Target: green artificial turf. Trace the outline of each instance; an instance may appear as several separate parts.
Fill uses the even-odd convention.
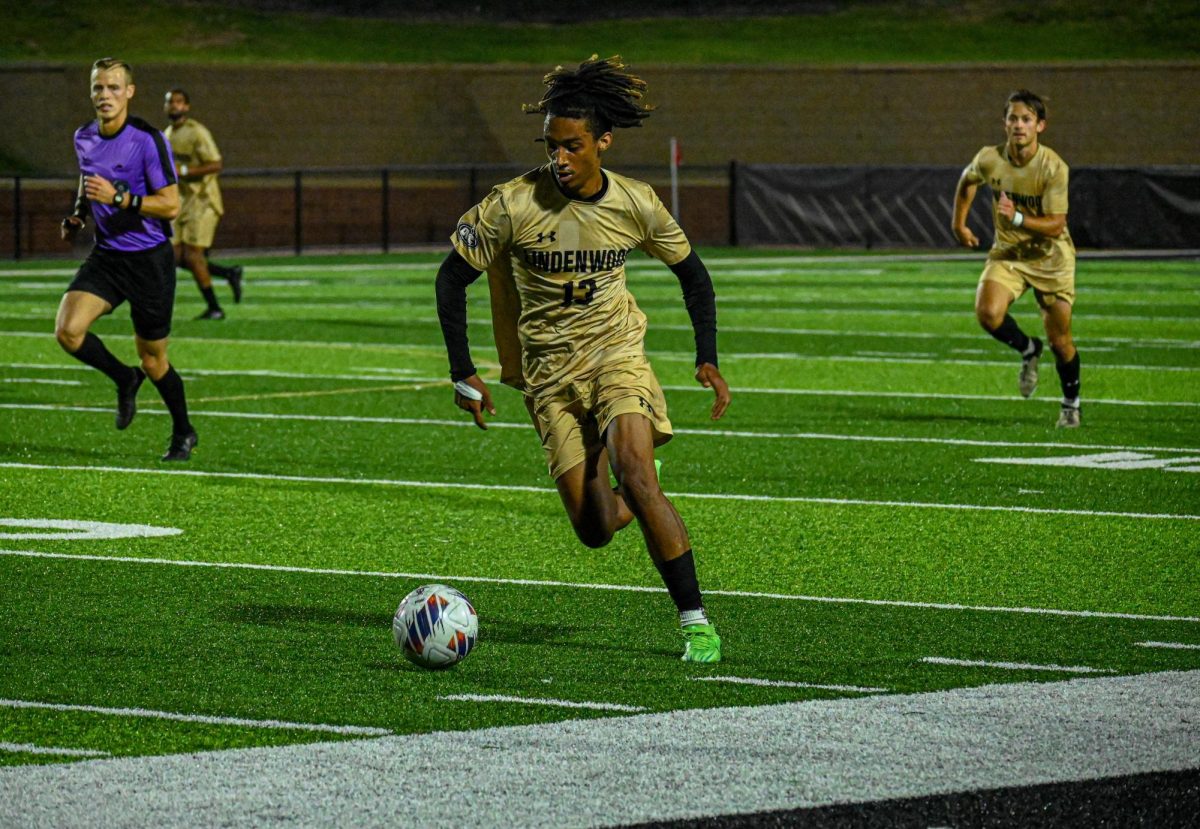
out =
[[[470,291],[473,354],[498,395],[494,429],[477,431],[453,405],[432,297],[438,255],[246,259],[246,298],[221,323],[193,321],[202,304],[191,284],[180,282],[171,354],[185,381],[200,444],[188,465],[161,465],[170,425],[150,385],[129,431],[112,430],[112,385],[63,354],[52,337],[54,310],[73,265],[35,262],[0,268],[0,519],[93,521],[175,528],[178,535],[79,540],[2,524],[0,534],[41,533],[39,538],[0,538],[6,617],[0,625],[0,700],[418,732],[618,715],[610,711],[438,699],[459,694],[519,696],[663,710],[859,695],[867,691],[695,681],[715,675],[905,693],[1010,681],[1064,679],[1074,673],[928,664],[926,656],[1134,672],[1196,668],[1200,652],[1140,647],[1145,640],[1200,644],[1200,403],[1195,261],[1080,260],[1075,331],[1083,366],[1083,429],[1056,431],[1058,382],[1048,353],[1034,399],[1017,395],[1015,356],[978,330],[971,309],[980,260],[853,259],[704,250],[719,296],[721,365],[734,401],[722,422],[707,419],[712,394],[691,381],[692,337],[676,280],[662,265],[635,260],[629,284],[651,320],[647,348],[666,391],[677,436],[663,450],[663,484],[689,527],[710,612],[726,644],[720,666],[685,666],[673,608],[632,526],[601,551],[580,546],[567,524],[518,395],[496,385],[483,283]],[[340,739],[328,733],[0,705],[0,743],[137,755]],[[410,588],[435,579],[459,586],[480,611],[479,647],[452,671],[428,672],[404,662],[390,635],[391,613]],[[1132,452],[1158,463],[1142,470],[991,463],[981,459],[1039,459]],[[118,356],[133,360],[127,310],[94,326]],[[0,764],[66,762],[77,758],[7,749]],[[1026,331],[1037,331],[1035,305],[1025,297],[1013,309]]]

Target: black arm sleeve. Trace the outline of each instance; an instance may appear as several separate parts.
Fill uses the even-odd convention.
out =
[[[479,277],[481,271],[475,269],[456,251],[452,250],[440,266],[436,281],[436,299],[438,315],[450,361],[451,380],[457,382],[477,373],[470,355],[467,327],[467,287]]]
[[[707,363],[718,366],[716,337],[717,332],[715,294],[710,276],[704,264],[694,250],[685,259],[674,265],[669,266],[680,282],[686,306],[694,329],[696,352],[696,366]]]

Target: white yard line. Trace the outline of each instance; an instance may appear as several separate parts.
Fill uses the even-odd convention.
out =
[[[1134,644],[1140,647],[1185,650],[1200,650],[1200,644],[1172,642],[1145,641],[1141,642],[1135,642]]]
[[[910,365],[951,365],[988,368],[1013,368],[1018,364],[1011,360],[968,360],[952,358],[862,357],[847,355],[836,355],[770,351],[766,352],[739,352],[723,355],[722,362],[773,360],[783,362],[797,362],[809,365],[823,362]],[[1088,368],[1108,371],[1123,370],[1138,372],[1200,372],[1200,366],[1182,366],[1139,364],[1111,364],[1094,362],[1089,360],[1087,364]],[[694,361],[695,353],[680,351],[665,351],[647,350],[647,355],[655,360],[665,361]]]
[[[25,743],[0,742],[0,752],[21,753],[56,756],[73,757],[107,757],[112,755],[108,752],[88,749],[42,746]]]
[[[424,377],[417,377],[415,369],[395,368],[379,368],[363,367],[361,371],[374,372],[370,374],[350,374],[295,372],[270,369],[203,369],[191,368],[181,369],[183,377],[199,376],[263,377],[268,378],[313,380],[359,380],[377,382],[393,381],[424,382],[443,382],[450,386],[450,380],[444,375]],[[0,367],[51,371],[94,372],[92,368],[81,364],[5,363]],[[69,381],[77,385],[77,381]]]
[[[1032,448],[1187,453],[1200,452],[1200,447],[1137,446],[1051,442],[993,441],[968,439],[859,435],[829,433],[781,432],[676,428],[674,434],[703,437],[779,440],[801,440],[965,446],[989,448]],[[413,418],[222,411],[192,409],[190,415],[217,418],[317,422],[333,422],[450,427],[476,429],[474,422],[468,419]],[[111,415],[112,407],[71,406],[52,404],[18,404],[0,403],[0,409],[39,411],[87,412]],[[526,431],[533,427],[527,424],[492,420],[488,428]],[[169,415],[165,409],[139,407],[139,413],[160,416]],[[405,378],[419,384],[419,380]]]
[[[853,390],[733,387],[733,393],[809,396],[938,399],[1003,402],[1027,405],[1031,402],[1060,405],[1060,400],[1053,397],[1044,397],[1027,400],[1016,395],[990,395],[947,393],[904,392]],[[1083,397],[1083,405],[1114,405],[1160,407],[1200,407],[1200,401],[1148,401]],[[663,385],[662,389],[670,391],[701,392],[712,394],[711,390],[694,385]]]
[[[723,333],[755,333],[809,336],[821,336],[859,338],[957,340],[989,342],[981,333],[913,331],[873,331],[848,328],[838,329],[804,327],[727,325],[722,323],[719,330]],[[1128,345],[1132,347],[1161,347],[1200,348],[1200,340],[1163,338],[1146,338],[1089,336],[1085,339],[1074,340],[1082,349],[1087,344],[1104,342]],[[683,324],[668,324],[658,323],[651,326],[653,331],[666,330],[692,332],[692,326]],[[963,353],[990,354],[998,353],[994,348],[989,350],[973,349]],[[490,321],[477,319],[474,324],[490,326]]]
[[[800,688],[869,694],[880,693],[887,693],[890,689],[879,687],[866,687],[850,685],[823,684],[789,681],[769,680],[754,678],[727,676],[692,676],[691,681],[701,681],[748,685],[762,687]]]
[[[377,486],[428,489],[557,494],[555,489],[522,485],[476,484],[471,483],[315,476],[277,475],[259,473],[210,471],[191,469],[135,468],[106,466],[32,464],[28,463],[2,462],[0,468],[39,470],[116,473],[189,477]],[[673,491],[666,494],[673,498],[760,503],[885,507],[1014,513],[1159,520],[1200,521],[1200,514],[1172,513],[1150,513],[1039,507],[883,500],[747,494],[703,493]]]
[[[50,710],[64,712],[74,712],[127,717],[157,719],[225,726],[294,730],[364,736],[381,736],[391,734],[391,730],[375,727],[293,722],[277,720],[264,720],[179,713],[139,708],[129,708],[49,703],[24,700],[0,699],[0,708]]]
[[[203,403],[247,401],[258,401],[272,399],[292,399],[364,394],[374,394],[392,391],[420,391],[424,387],[404,378],[395,378],[392,385],[282,392],[203,396],[190,398],[190,402]],[[399,379],[399,384],[394,383]]]
[[[1007,402],[1025,405],[1028,401],[1016,395],[988,395],[957,393],[907,392],[862,390],[735,387],[734,392],[738,394],[759,394],[808,396],[940,399]],[[363,371],[400,373],[403,377],[390,377],[375,375],[335,374],[321,374],[267,370],[235,370],[181,369],[182,376],[236,376],[303,379],[354,380],[376,381],[402,380],[407,382],[450,385],[446,376],[414,376],[411,369],[389,369],[363,367]],[[1085,398],[1086,405],[1100,405],[1200,407],[1200,401],[1150,401],[1100,398]],[[11,363],[2,365],[14,368],[88,372],[94,371],[83,365]],[[680,385],[663,385],[664,390],[711,394],[710,390],[696,384]],[[1052,397],[1042,397],[1032,401],[1057,405],[1061,402]]]
[[[37,384],[67,386],[79,386],[83,385],[83,381],[71,380],[62,380],[38,378],[31,378],[17,377],[15,378],[0,378],[0,382],[19,384]]]
[[[576,709],[611,711],[634,713],[646,711],[644,707],[610,703],[592,702],[580,702],[564,700],[541,698],[529,698],[514,696],[500,695],[453,694],[437,696],[437,700],[452,701],[483,702],[494,702],[549,706]]]
[[[729,362],[744,360],[756,361],[767,359],[812,363],[825,361],[836,362],[857,362],[891,364],[950,364],[980,367],[1012,367],[1014,361],[988,360],[930,359],[903,359],[872,357],[852,357],[843,355],[807,354],[796,352],[741,352],[724,355],[724,361]],[[187,341],[188,345],[219,344],[246,346],[275,346],[304,347],[328,349],[357,349],[364,352],[374,350],[409,352],[428,352],[440,355],[444,354],[444,345],[409,343],[374,343],[331,341],[275,340],[205,337],[199,337]],[[1170,366],[1135,364],[1102,364],[1088,361],[1089,370],[1101,369],[1110,370],[1191,372],[1200,370],[1198,366]],[[694,360],[694,352],[650,350],[646,353],[654,359],[687,361]],[[0,336],[41,339],[51,337],[47,332],[25,331],[0,331]],[[1186,321],[1200,322],[1200,318]]]
[[[442,583],[458,582],[642,593],[664,593],[666,588],[638,585],[621,585],[463,575],[316,568],[243,562],[220,562],[107,555],[73,554],[27,550],[0,550],[0,557],[6,556],[73,561],[243,570],[357,577],[406,579]],[[947,603],[839,597],[729,590],[705,589],[707,595],[831,604],[846,604],[962,612],[1008,613],[1085,618],[1108,618],[1130,620],[1200,623],[1200,617],[1125,613],[1121,612],[1024,607],[982,606]]]
[[[967,660],[942,657],[923,657],[920,661],[924,663],[948,666],[971,667],[982,667],[1009,670],[1040,671],[1058,672],[1082,674],[1105,673],[1116,673],[1111,669],[1105,669],[1083,666],[1065,666],[1053,664],[1041,664],[1019,663],[999,661]]]

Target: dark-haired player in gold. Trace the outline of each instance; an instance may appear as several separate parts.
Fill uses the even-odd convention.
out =
[[[1041,98],[1026,89],[1011,93],[1005,107],[1006,144],[983,147],[962,174],[955,193],[952,230],[962,245],[976,248],[980,242],[965,223],[979,184],[988,184],[992,191],[995,239],[978,286],[975,307],[977,319],[987,332],[1022,355],[1018,389],[1027,398],[1036,390],[1038,361],[1044,348],[1040,339],[1026,335],[1007,311],[1013,302],[1032,286],[1041,309],[1042,321],[1054,355],[1063,395],[1058,427],[1080,426],[1080,360],[1072,338],[1071,321],[1075,290],[1075,249],[1067,227],[1069,166],[1052,150],[1038,142],[1046,126],[1046,108]]]
[[[501,381],[521,389],[544,448],[550,472],[577,536],[588,547],[601,547],[636,517],[652,558],[677,607],[685,641],[684,661],[717,662],[721,657],[721,642],[704,609],[687,528],[659,485],[653,450],[672,437],[665,399],[643,349],[647,321],[626,285],[625,260],[635,248],[663,261],[679,278],[696,337],[696,380],[716,394],[710,417],[720,419],[730,402],[729,390],[717,367],[715,298],[709,273],[649,185],[601,169],[601,157],[613,144],[613,129],[639,126],[652,109],[639,102],[647,84],[628,73],[618,57],[602,60],[595,56],[572,69],[557,68],[543,78],[548,91],[525,111],[544,116],[542,135],[550,163],[497,187],[461,218],[452,239],[454,247],[437,276],[437,302],[459,407],[470,412],[480,428],[487,428],[482,411],[495,412],[490,393],[471,360],[466,331],[466,289],[484,270],[488,270],[494,329],[502,368]],[[610,467],[619,487],[609,484]]]
[[[217,177],[223,168],[222,157],[211,132],[201,123],[190,117],[190,96],[182,88],[174,88],[165,93],[164,112],[171,122],[163,132],[172,145],[181,190],[181,206],[179,216],[173,225],[176,262],[191,272],[207,306],[197,320],[219,320],[226,318],[212,287],[212,274],[220,276],[229,282],[236,304],[242,298],[243,270],[241,266],[222,266],[208,260],[208,251],[214,240],[216,229],[224,212],[222,197]]]

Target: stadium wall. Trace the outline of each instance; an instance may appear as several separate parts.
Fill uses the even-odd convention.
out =
[[[669,137],[680,138],[685,165],[722,165],[728,163],[854,165],[965,164],[980,146],[1001,139],[1001,102],[1013,87],[1030,87],[1049,99],[1050,121],[1045,140],[1073,165],[1175,165],[1196,163],[1195,125],[1200,122],[1200,62],[1148,62],[923,66],[783,67],[636,65],[637,70],[651,81],[648,100],[659,108],[643,129],[620,133],[611,161],[614,167],[666,164]],[[138,91],[131,110],[154,123],[164,123],[160,105],[165,89],[178,84],[191,92],[195,116],[213,130],[230,169],[425,164],[538,163],[538,119],[521,114],[520,104],[538,99],[545,66],[497,65],[238,66],[187,64],[146,64],[135,67]],[[70,132],[90,117],[87,66],[0,64],[0,153],[32,170],[62,174],[73,169]]]

